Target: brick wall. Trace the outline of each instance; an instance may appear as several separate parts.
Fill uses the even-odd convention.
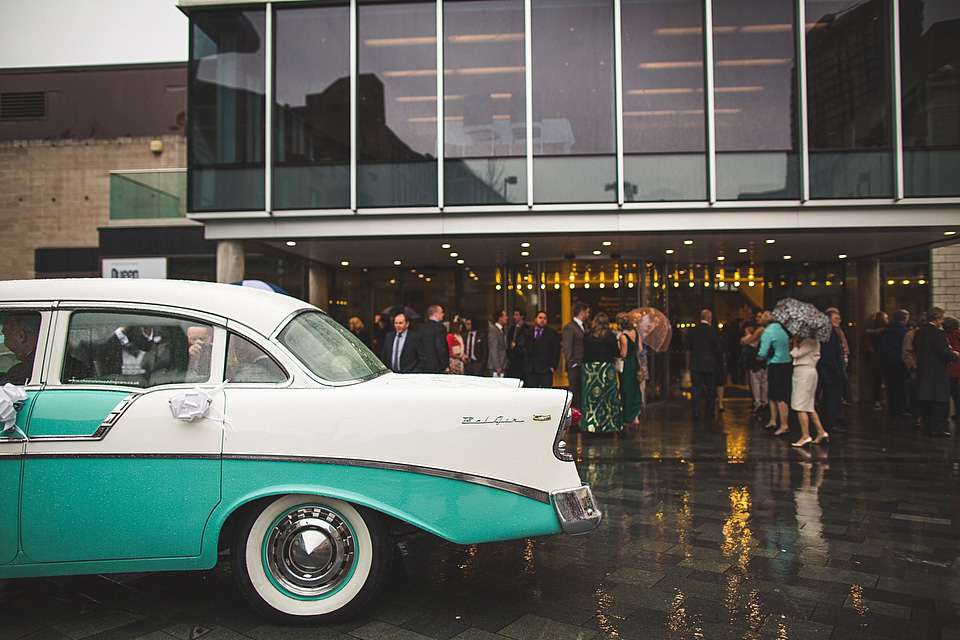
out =
[[[932,295],[932,304],[945,309],[948,315],[960,317],[960,243],[936,248],[931,251],[931,266],[933,290]]]
[[[98,227],[109,225],[109,171],[186,167],[186,138],[180,135],[159,136],[165,145],[162,154],[150,153],[149,144],[155,137],[53,141],[39,140],[0,142],[0,226],[5,238],[4,251],[0,253],[0,279],[34,278],[34,248],[96,247],[98,243]]]

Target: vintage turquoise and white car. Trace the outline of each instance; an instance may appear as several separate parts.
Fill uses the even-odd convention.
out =
[[[561,438],[570,420],[569,394],[561,390],[520,388],[517,381],[462,376],[391,373],[372,353],[324,312],[292,297],[228,285],[180,281],[88,280],[0,281],[0,315],[6,347],[0,357],[0,467],[0,578],[213,568],[221,550],[230,548],[233,573],[245,598],[264,615],[287,623],[345,619],[368,603],[388,573],[394,535],[414,527],[460,544],[594,530],[601,518],[590,489],[583,484]]]

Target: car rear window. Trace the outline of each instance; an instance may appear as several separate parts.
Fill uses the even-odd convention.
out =
[[[295,316],[279,334],[279,341],[308,369],[323,380],[334,382],[359,381],[388,371],[381,361],[347,329],[325,314],[311,311]]]

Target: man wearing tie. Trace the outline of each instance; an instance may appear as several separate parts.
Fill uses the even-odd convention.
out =
[[[419,329],[418,366],[417,371],[424,373],[449,373],[449,349],[446,338],[447,332],[446,328],[442,323],[444,316],[444,309],[439,305],[431,305],[427,310],[427,320]]]
[[[500,310],[492,314],[493,323],[488,330],[488,355],[487,362],[488,368],[492,377],[502,378],[507,367],[507,353],[506,338],[504,333],[507,317],[505,310]]]
[[[486,353],[486,336],[473,327],[473,322],[471,318],[464,318],[464,333],[463,337],[465,342],[465,373],[468,375],[482,376],[487,354]]]
[[[409,329],[409,322],[403,312],[394,317],[394,331],[386,334],[380,360],[393,371],[399,373],[406,373],[413,372],[417,369],[418,335]]]
[[[565,363],[565,367],[568,378],[569,390],[573,395],[573,402],[572,406],[579,409],[582,392],[581,381],[581,367],[583,356],[583,337],[585,330],[584,324],[588,318],[590,313],[589,306],[582,302],[578,302],[573,308],[573,318],[562,330],[562,347]]]
[[[523,379],[525,374],[525,366],[524,362],[525,350],[525,341],[529,338],[530,332],[530,328],[525,322],[526,311],[523,309],[516,309],[513,313],[513,320],[514,324],[509,328],[508,345],[508,358],[509,364],[507,376],[516,378]]]
[[[525,386],[533,388],[550,388],[553,384],[553,375],[558,365],[561,348],[558,332],[547,326],[547,314],[540,310],[536,316],[532,339],[528,335],[525,345],[525,357],[524,361],[525,377]]]

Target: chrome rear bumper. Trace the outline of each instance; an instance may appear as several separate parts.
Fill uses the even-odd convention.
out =
[[[564,533],[573,535],[586,533],[596,529],[602,518],[602,513],[597,507],[592,491],[586,484],[578,488],[562,490],[550,493],[561,526]]]

